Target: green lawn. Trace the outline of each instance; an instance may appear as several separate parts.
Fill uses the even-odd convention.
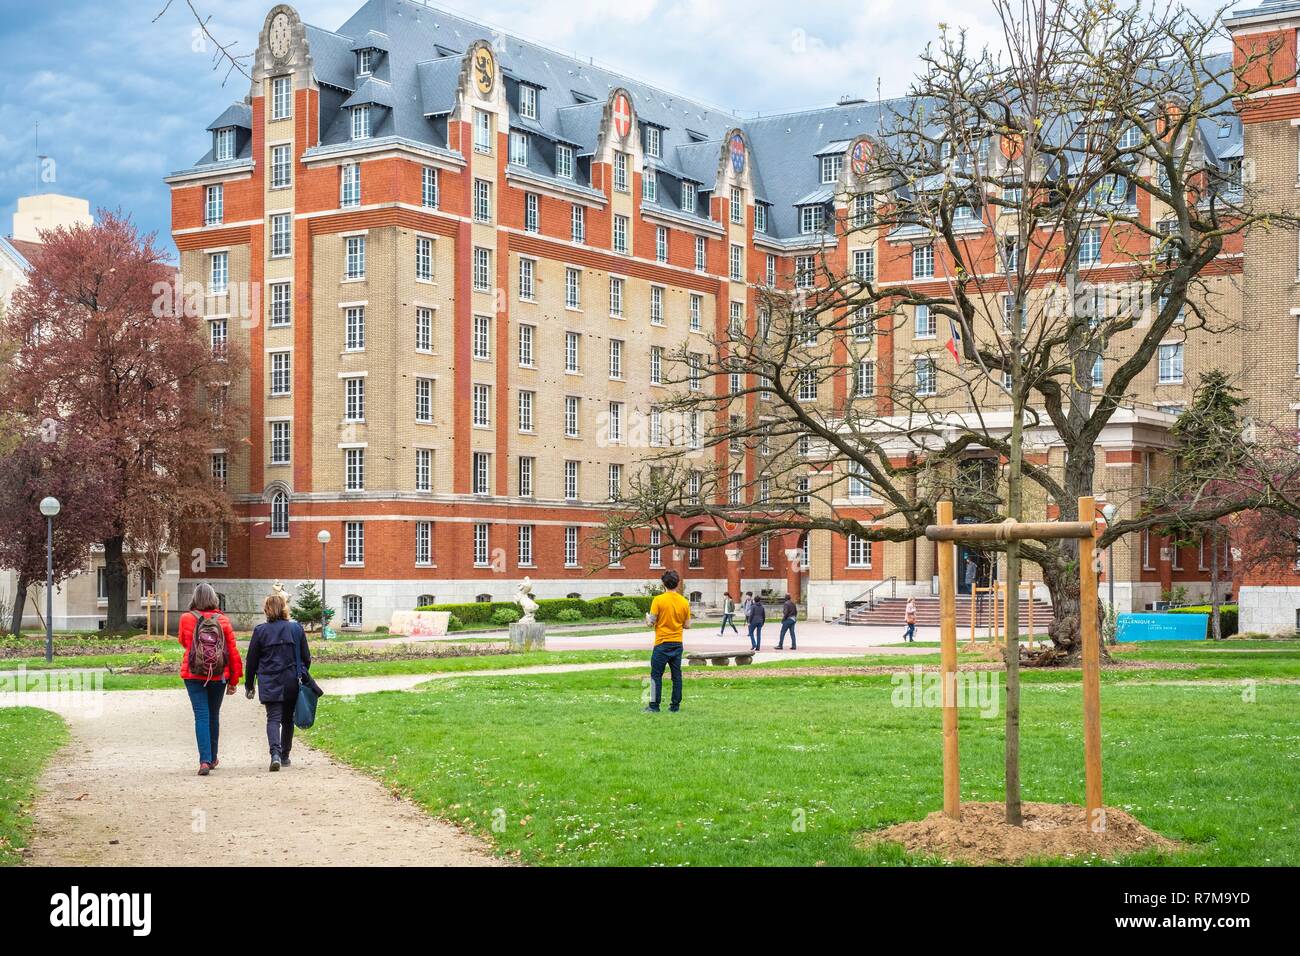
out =
[[[731,673],[688,682],[683,713],[641,714],[642,674],[615,672],[465,678],[432,682],[415,692],[367,695],[323,709],[309,740],[408,794],[435,814],[462,823],[528,863],[563,865],[850,865],[924,862],[890,847],[859,851],[854,839],[861,831],[923,816],[941,806],[940,711],[893,707],[890,677],[779,676],[756,669],[747,678]],[[1300,865],[1300,759],[1299,686],[1259,684],[1247,703],[1237,674],[1259,679],[1294,678],[1300,653],[1232,655],[1165,647],[1137,655],[1197,662],[1197,671],[1113,671],[1102,691],[1106,800],[1189,847],[1177,856],[1145,855],[1129,863],[1194,865]],[[1077,672],[1034,673],[1023,688],[1023,796],[1038,801],[1081,803],[1083,790],[1081,700]],[[960,717],[964,799],[1001,800],[1003,721],[964,711]],[[1200,669],[1200,657],[1227,658]],[[905,671],[916,660],[893,661]],[[1192,681],[1191,686],[1146,681]]]
[[[11,866],[20,862],[20,849],[26,845],[27,832],[31,823],[28,810],[40,774],[46,762],[67,738],[66,726],[61,718],[51,712],[30,708],[5,708],[0,711],[0,866]]]

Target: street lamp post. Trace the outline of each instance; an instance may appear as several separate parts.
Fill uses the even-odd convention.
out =
[[[327,561],[327,546],[331,539],[331,533],[323,528],[316,536],[322,547],[321,603],[322,609],[321,636],[324,640],[326,635],[328,616],[327,612],[326,591]]]
[[[1107,570],[1109,603],[1112,617],[1115,617],[1115,589],[1114,566],[1114,544],[1113,540],[1107,549],[1108,566]],[[1101,509],[1108,529],[1112,526],[1118,511],[1117,505],[1108,503]]]
[[[46,649],[45,658],[47,663],[52,662],[53,656],[52,599],[53,579],[52,542],[52,529],[54,517],[58,515],[61,505],[57,498],[51,496],[43,499],[38,507],[47,520],[47,566],[46,599]]]

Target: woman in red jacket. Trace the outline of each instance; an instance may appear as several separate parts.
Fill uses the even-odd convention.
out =
[[[190,699],[195,721],[195,732],[200,761],[198,775],[205,776],[218,765],[219,716],[223,696],[234,694],[243,672],[242,663],[230,622],[220,610],[216,592],[209,584],[201,583],[195,587],[189,611],[180,619],[178,639],[184,649],[180,672]],[[219,672],[193,672],[191,652],[200,620],[214,619],[224,637],[224,660]]]

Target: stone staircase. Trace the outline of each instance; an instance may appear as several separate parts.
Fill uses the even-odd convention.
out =
[[[876,600],[871,606],[864,604],[850,609],[835,622],[847,625],[897,626],[901,630],[905,625],[906,598],[897,597]],[[938,626],[940,622],[940,601],[938,597],[916,597],[916,618],[918,626]],[[1052,618],[1053,613],[1051,604],[1041,600],[1033,600],[1033,620],[1035,633],[1044,633]],[[972,603],[970,595],[957,595],[955,607],[958,630],[971,627]],[[987,627],[992,623],[993,603],[991,595],[981,594],[976,613],[976,627]],[[1030,601],[1021,599],[1019,613],[1022,630],[1027,626]],[[999,620],[1003,615],[1003,605],[999,599],[998,610]]]

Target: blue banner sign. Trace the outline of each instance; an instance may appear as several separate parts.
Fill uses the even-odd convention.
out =
[[[1209,614],[1129,613],[1118,615],[1117,640],[1121,642],[1160,640],[1206,640]]]

